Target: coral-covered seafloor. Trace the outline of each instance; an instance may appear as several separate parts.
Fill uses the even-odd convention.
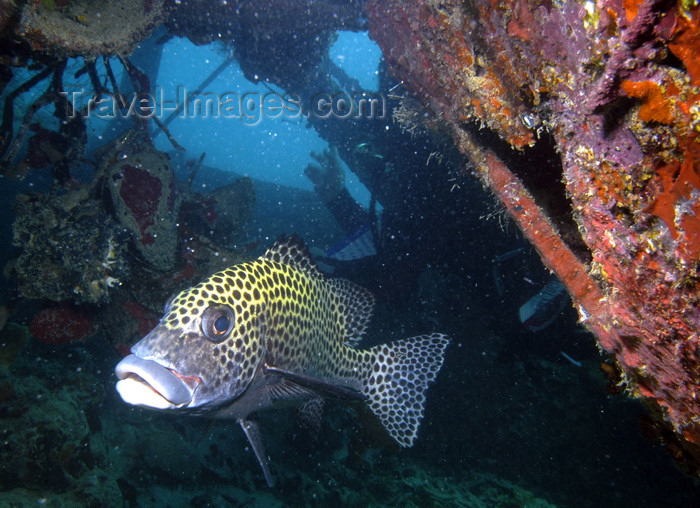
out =
[[[692,482],[679,476],[658,445],[652,447],[635,431],[642,409],[618,396],[607,396],[596,350],[584,345],[573,351],[571,338],[565,346],[583,362],[578,367],[558,355],[548,356],[539,340],[555,341],[567,333],[578,334],[572,314],[547,334],[503,337],[488,331],[495,323],[450,316],[449,305],[430,313],[452,331],[471,329],[469,345],[452,350],[443,374],[430,392],[426,419],[416,448],[401,451],[391,443],[371,413],[360,406],[329,403],[318,437],[299,427],[292,409],[277,410],[261,414],[262,429],[277,485],[267,489],[254,457],[236,423],[167,415],[131,408],[121,402],[113,388],[113,366],[119,357],[102,337],[61,345],[46,345],[20,334],[14,339],[15,325],[2,331],[3,353],[10,356],[0,372],[1,442],[0,498],[5,506],[307,506],[329,505],[358,506],[573,506],[692,505]],[[380,308],[376,319],[384,324],[369,333],[389,336],[400,324],[411,328],[425,311],[417,300],[399,314]],[[463,298],[478,315],[478,295],[464,288]],[[24,345],[10,353],[8,346],[13,339]],[[512,341],[526,341],[518,353]],[[454,294],[456,282],[444,278]]]

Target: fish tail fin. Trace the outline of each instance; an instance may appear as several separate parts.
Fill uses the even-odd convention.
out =
[[[443,334],[430,334],[404,339],[370,348],[373,359],[371,368],[365,377],[363,392],[367,399],[367,403],[380,420],[388,432],[401,446],[408,447],[412,446],[417,436],[418,429],[424,413],[426,391],[429,385],[435,378],[443,363],[445,350],[450,340]]]

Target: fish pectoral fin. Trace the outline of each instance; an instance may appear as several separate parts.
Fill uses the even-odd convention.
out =
[[[300,393],[307,392],[311,392],[321,397],[335,398],[349,400],[364,400],[365,396],[361,392],[331,383],[315,377],[282,369],[265,364],[264,368],[267,374],[277,375],[286,381],[286,384],[298,387]]]
[[[272,400],[292,400],[307,399],[310,397],[316,398],[319,396],[316,393],[289,380],[281,378],[267,387],[269,395]]]
[[[263,470],[264,476],[267,484],[270,488],[274,487],[274,480],[271,474],[266,454],[265,454],[259,429],[257,422],[240,418],[239,422]]]

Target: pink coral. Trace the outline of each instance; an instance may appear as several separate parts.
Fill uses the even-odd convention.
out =
[[[67,304],[47,307],[35,315],[29,327],[30,332],[35,338],[44,343],[49,344],[62,344],[84,339],[89,335],[92,329],[92,316],[79,307]]]

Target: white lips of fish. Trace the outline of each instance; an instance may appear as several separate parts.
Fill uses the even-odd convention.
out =
[[[152,360],[146,360],[132,354],[120,361],[114,370],[119,380],[116,385],[116,389],[125,402],[139,406],[157,409],[170,409],[184,407],[191,401],[194,391],[201,381],[197,379],[184,379],[174,371],[167,368]]]

